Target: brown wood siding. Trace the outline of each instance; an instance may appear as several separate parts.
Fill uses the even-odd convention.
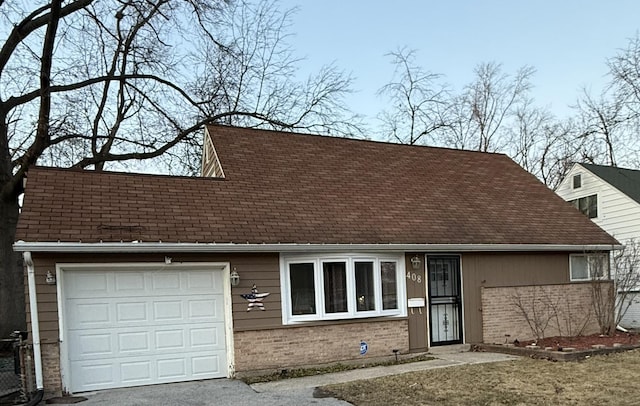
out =
[[[165,256],[171,257],[174,264],[182,262],[229,262],[231,269],[235,267],[241,278],[239,286],[232,288],[232,294],[234,329],[239,330],[256,328],[276,328],[282,326],[280,292],[279,257],[278,253],[252,254],[137,254],[46,254],[34,253],[35,276],[38,299],[39,320],[41,339],[43,343],[59,341],[56,285],[45,284],[47,270],[55,274],[57,263],[142,263],[146,262],[163,263]],[[239,295],[249,293],[254,282],[260,292],[269,292],[270,294],[264,301],[265,311],[255,310],[247,313],[247,301]],[[29,331],[31,331],[29,298],[27,294],[27,318]]]
[[[570,281],[569,272],[569,253],[462,253],[462,260],[464,317],[465,342],[470,343],[482,342],[481,287],[525,286],[530,285],[566,283]]]
[[[426,296],[425,261],[425,257],[424,253],[417,254],[420,260],[421,261],[419,269],[414,270],[411,263],[411,259],[415,254],[410,253],[405,256],[406,274],[416,274],[416,279],[410,278],[406,278],[407,294],[407,299],[414,298],[421,298],[425,300],[425,307],[419,308],[407,309],[408,318],[409,322],[408,326],[409,334],[409,347],[411,352],[425,351],[428,347],[428,339],[427,320],[428,312]]]

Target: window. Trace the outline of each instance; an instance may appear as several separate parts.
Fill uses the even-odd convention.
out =
[[[324,262],[323,267],[324,293],[325,313],[334,313],[347,312],[347,298],[346,275],[346,262]]]
[[[594,218],[598,217],[598,209],[597,194],[588,196],[568,201],[582,213],[586,215],[590,218]]]
[[[314,263],[297,263],[295,264],[290,264],[289,283],[291,287],[291,294],[292,314],[297,315],[312,314],[316,314],[315,295]]]
[[[375,310],[374,276],[373,269],[373,262],[355,262],[355,271],[357,311],[370,311]]]
[[[404,302],[403,280],[404,273],[399,267],[402,262],[401,257],[377,257],[353,255],[346,256],[290,257],[282,259],[282,293],[283,323],[290,323],[329,319],[346,319],[363,317],[390,316],[406,315],[406,308],[401,308],[400,304]]]
[[[397,281],[396,262],[381,262],[382,291],[383,310],[398,309],[397,292]]]
[[[573,176],[573,189],[577,189],[581,187],[581,174],[578,174]]]
[[[609,262],[607,254],[572,254],[570,257],[570,279],[573,281],[585,281],[595,279],[602,279],[608,277],[609,273]]]

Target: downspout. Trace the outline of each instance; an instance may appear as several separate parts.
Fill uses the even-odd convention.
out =
[[[39,398],[41,401],[44,390],[40,342],[39,317],[37,302],[36,284],[35,277],[35,271],[34,264],[32,259],[31,252],[27,251],[23,253],[23,258],[27,268],[30,310],[31,318],[32,340],[33,344],[34,362],[37,393],[34,400]]]

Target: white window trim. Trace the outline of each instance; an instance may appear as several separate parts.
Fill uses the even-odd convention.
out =
[[[406,285],[405,276],[406,272],[404,254],[384,254],[378,255],[351,253],[345,254],[292,255],[280,254],[280,268],[282,319],[284,325],[306,322],[329,320],[344,320],[377,317],[405,317],[407,313],[406,306]],[[314,267],[315,301],[316,313],[307,315],[292,315],[291,292],[289,284],[289,265],[296,263],[313,263]],[[347,284],[347,312],[335,313],[326,313],[324,306],[324,289],[322,264],[328,262],[346,262]],[[357,311],[355,277],[355,262],[374,262],[374,290],[376,310],[370,311]],[[383,310],[380,266],[381,262],[396,262],[397,309]]]
[[[575,282],[587,282],[593,280],[590,263],[591,262],[587,261],[587,274],[588,274],[586,279],[574,278],[573,275],[573,263],[572,258],[577,257],[603,257],[604,259],[603,263],[606,265],[607,269],[605,269],[602,276],[594,279],[597,280],[605,280],[609,279],[610,269],[610,263],[609,256],[605,253],[588,253],[583,254],[570,254],[569,259],[569,271],[570,281]]]

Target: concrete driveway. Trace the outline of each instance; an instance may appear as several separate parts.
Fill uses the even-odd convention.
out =
[[[180,405],[189,406],[256,405],[265,406],[289,406],[312,405],[326,406],[341,405],[349,405],[349,403],[330,398],[313,398],[313,390],[273,391],[259,393],[242,381],[227,379],[212,379],[214,380],[199,381],[108,390],[78,394],[76,397],[84,397],[88,399],[76,404],[83,406],[103,405],[136,406],[148,405],[161,406],[176,406]]]
[[[422,370],[450,367],[458,365],[510,361],[519,357],[503,354],[476,352],[468,352],[468,346],[449,346],[451,347],[433,349],[431,353],[436,359],[427,361],[361,369],[321,375],[256,384],[250,386],[239,380],[220,379],[99,391],[91,393],[84,393],[77,395],[88,399],[77,404],[82,406],[105,405],[137,406],[144,405],[160,406],[164,405],[207,406],[241,405],[252,404],[263,406],[293,406],[312,405],[327,406],[340,405],[344,406],[350,403],[331,398],[314,398],[313,394],[316,387],[330,384],[378,377]]]

